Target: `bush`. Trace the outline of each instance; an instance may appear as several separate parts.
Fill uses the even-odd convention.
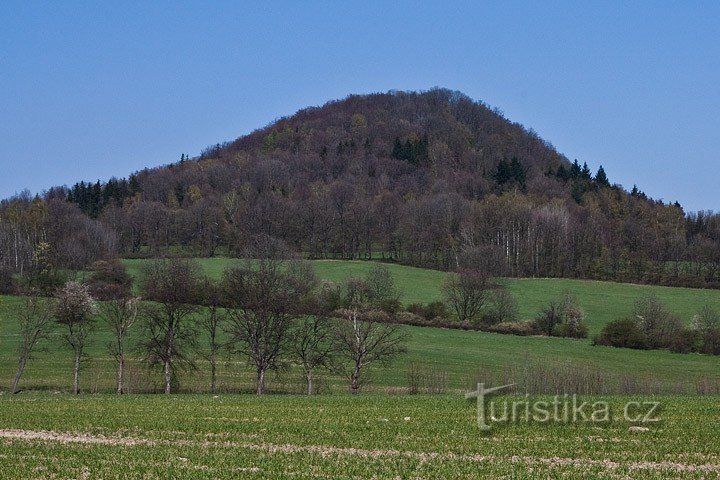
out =
[[[15,293],[15,288],[13,278],[13,273],[11,269],[0,269],[0,294],[9,295]]]
[[[720,329],[713,329],[705,332],[701,334],[700,343],[701,343],[700,348],[701,353],[712,355],[720,355]]]
[[[129,296],[132,285],[132,278],[127,272],[126,266],[116,259],[93,262],[91,269],[93,273],[90,278],[89,285],[90,292],[94,298],[101,300],[108,300],[120,298],[125,298]]]
[[[720,355],[720,314],[709,306],[704,306],[697,315],[693,318],[693,327],[697,333],[698,338],[697,341],[698,345],[697,350],[705,354],[716,355]]]
[[[635,305],[634,314],[638,328],[645,334],[649,348],[671,348],[675,342],[678,333],[684,328],[682,323],[678,317],[672,314],[668,308],[655,296],[648,296],[637,301]]]
[[[429,321],[436,321],[440,319],[444,320],[449,318],[450,314],[447,307],[443,301],[435,301],[425,305],[419,304],[412,304],[408,307],[408,311]]]
[[[681,353],[685,354],[697,351],[700,349],[700,335],[695,329],[684,328],[679,331],[675,335],[670,346],[670,350],[675,353]]]
[[[578,338],[587,338],[587,328],[584,322],[585,315],[576,298],[569,294],[565,294],[558,300],[553,300],[540,314],[536,319],[534,324],[536,329],[546,335],[552,336]]]
[[[519,317],[519,308],[516,300],[505,288],[499,288],[490,294],[489,303],[483,316],[483,324],[488,325],[493,325],[503,323],[513,323],[518,321]]]
[[[564,323],[557,324],[554,328],[552,336],[570,338],[587,338],[588,334],[588,330],[581,317],[570,316]]]
[[[648,348],[648,343],[645,334],[633,319],[619,319],[611,322],[604,326],[600,334],[594,340],[594,344],[621,348],[644,349]]]
[[[529,336],[539,334],[535,327],[535,322],[531,321],[525,321],[523,322],[501,323],[491,326],[486,329],[489,332],[504,334],[508,334],[520,336]]]

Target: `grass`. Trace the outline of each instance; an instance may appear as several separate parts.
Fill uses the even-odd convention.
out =
[[[720,311],[720,290],[678,288],[567,279],[501,279],[500,283],[506,286],[518,301],[522,319],[533,319],[552,298],[569,292],[575,295],[586,314],[586,319],[591,335],[598,333],[608,322],[630,315],[636,300],[648,295],[654,295],[660,298],[687,324],[705,303]],[[405,304],[418,303],[428,303],[442,298],[441,285],[446,273],[438,271],[392,264],[387,264],[402,294],[402,300]],[[338,282],[350,277],[362,277],[372,268],[373,262],[356,261],[319,260],[313,262],[317,275],[323,279]],[[197,260],[207,275],[219,279],[226,267],[240,264],[242,260],[226,258],[203,258]],[[140,279],[142,266],[149,260],[124,260],[132,276]]]
[[[346,380],[324,372],[318,380],[324,394],[313,397],[291,394],[303,391],[299,373],[290,367],[269,377],[270,390],[282,394],[263,397],[236,394],[252,391],[253,375],[241,357],[223,357],[219,373],[219,396],[191,394],[207,391],[209,381],[203,361],[198,361],[199,370],[180,373],[181,395],[109,395],[114,385],[114,364],[105,347],[111,337],[102,323],[96,325],[80,382],[86,395],[68,396],[71,379],[71,355],[57,326],[27,368],[20,396],[6,394],[16,365],[15,352],[19,338],[13,310],[22,305],[19,297],[3,297],[0,302],[0,478],[199,478],[631,478],[644,479],[720,477],[720,445],[715,438],[720,409],[716,396],[665,395],[674,392],[693,392],[700,380],[720,387],[717,357],[594,347],[587,341],[551,338],[531,338],[433,328],[401,327],[409,334],[408,353],[392,365],[369,370],[370,382],[360,396],[347,395]],[[475,405],[461,395],[477,383],[520,382],[533,376],[546,383],[556,380],[548,371],[570,372],[572,379],[616,391],[629,378],[643,385],[649,396],[584,396],[581,401],[607,401],[616,415],[629,400],[662,402],[661,421],[640,432],[619,416],[607,423],[518,423],[495,426],[490,434],[477,430]],[[718,304],[718,292],[564,280],[502,280],[517,297],[524,317],[529,318],[552,297],[568,290],[577,295],[594,330],[610,319],[629,314],[635,299],[648,293],[656,294],[686,319],[703,303]],[[390,265],[406,303],[431,301],[440,297],[441,272]],[[407,373],[413,365],[423,371],[447,375],[447,395],[400,395],[408,385]],[[372,266],[367,262],[318,261],[314,263],[320,277],[337,282],[350,275],[361,276]],[[134,391],[159,391],[161,374],[143,368],[135,351],[129,365],[128,382]],[[204,271],[217,278],[233,259],[201,259]],[[137,277],[143,261],[127,261],[130,271]],[[538,397],[504,397],[509,402]]]
[[[391,366],[375,368],[367,372],[371,382],[368,388],[384,390],[408,387],[407,373],[412,364],[428,372],[445,372],[449,389],[467,389],[479,380],[504,379],[510,376],[525,375],[538,366],[553,367],[580,372],[587,371],[602,377],[609,387],[618,385],[629,375],[646,385],[659,385],[663,392],[694,392],[698,381],[707,380],[714,385],[720,383],[717,357],[675,354],[664,351],[640,351],[591,346],[589,341],[539,337],[521,337],[477,332],[417,327],[401,327],[409,334],[408,353]],[[42,349],[29,364],[20,386],[25,389],[36,390],[67,391],[70,385],[72,356],[62,337],[63,330],[56,326],[50,338],[41,345]],[[111,392],[114,384],[114,362],[105,348],[112,338],[103,323],[98,323],[92,336],[82,374],[81,385],[85,392]],[[5,296],[0,307],[0,391],[8,388],[16,367],[16,353],[19,337],[12,310],[22,299]],[[224,356],[219,367],[219,387],[226,392],[250,392],[255,378],[243,358]],[[160,385],[160,371],[147,371],[141,364],[138,352],[132,351],[127,383],[136,391],[156,391]],[[206,364],[198,360],[198,370],[182,372],[180,378],[182,391],[207,392],[208,382]],[[272,375],[269,380],[271,389],[284,392],[301,392],[302,380],[297,371],[290,369]],[[345,379],[323,372],[318,380],[324,391],[346,391]]]
[[[720,444],[716,440],[716,424],[711,420],[720,417],[720,407],[714,398],[660,397],[662,423],[651,424],[648,431],[635,432],[622,417],[608,423],[521,423],[497,426],[488,434],[481,434],[476,425],[475,405],[459,396],[332,395],[319,397],[281,396],[258,398],[250,396],[82,396],[22,395],[18,397],[0,397],[0,474],[1,478],[219,478],[599,478],[716,478],[720,472]],[[621,412],[628,397],[594,397],[591,401],[608,401],[613,412]]]

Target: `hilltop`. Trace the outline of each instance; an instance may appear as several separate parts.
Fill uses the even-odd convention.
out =
[[[19,197],[3,203],[0,239],[4,269],[19,271],[34,267],[38,244],[46,242],[51,262],[60,267],[81,268],[102,256],[159,256],[176,253],[209,256],[219,253],[240,256],[259,247],[280,254],[299,253],[313,258],[378,259],[445,270],[461,267],[483,268],[495,275],[589,278],[693,286],[719,286],[720,222],[716,216],[701,214],[686,215],[681,207],[648,198],[635,187],[630,191],[611,183],[603,167],[591,170],[585,162],[571,161],[531,130],[506,118],[501,112],[455,91],[435,89],[424,92],[396,92],[352,96],[300,111],[234,141],[213,145],[194,158],[182,155],[180,161],[134,173],[127,178],[50,189],[42,198]]]

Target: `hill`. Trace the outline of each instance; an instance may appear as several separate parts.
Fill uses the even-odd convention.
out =
[[[497,276],[582,278],[697,286],[720,286],[720,216],[684,213],[681,207],[649,199],[635,187],[630,192],[610,182],[604,169],[569,160],[531,130],[505,118],[501,112],[455,91],[435,89],[424,92],[394,92],[350,97],[300,111],[234,141],[209,147],[199,156],[134,173],[127,178],[49,189],[41,198],[24,195],[3,202],[0,213],[0,271],[28,272],[38,268],[37,249],[42,242],[48,264],[57,268],[83,268],[97,258],[114,255],[144,257],[180,252],[209,257],[220,251],[232,255],[293,252],[320,259],[384,258],[405,264],[446,270],[461,267],[482,268]]]

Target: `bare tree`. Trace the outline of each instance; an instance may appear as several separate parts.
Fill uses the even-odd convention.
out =
[[[488,300],[488,294],[492,287],[488,275],[483,272],[476,270],[462,270],[454,274],[449,275],[443,283],[442,288],[446,301],[460,322],[476,322],[480,318],[483,308]]]
[[[333,341],[333,328],[330,319],[321,314],[306,315],[298,321],[292,331],[293,342],[290,347],[291,355],[301,366],[306,380],[306,390],[308,395],[313,395],[314,372],[321,367],[328,366],[335,352]]]
[[[162,364],[164,379],[164,393],[171,393],[173,380],[176,375],[177,368],[183,365],[193,366],[192,360],[188,355],[190,349],[194,348],[197,340],[197,331],[191,322],[192,316],[197,310],[196,305],[199,281],[199,266],[194,262],[186,260],[174,259],[154,262],[146,271],[144,285],[145,298],[156,303],[147,307],[144,312],[144,324],[145,330],[143,346],[150,364]]]
[[[126,345],[128,333],[131,327],[135,324],[138,317],[138,310],[140,302],[140,298],[132,298],[130,299],[114,299],[101,304],[100,308],[102,316],[113,334],[114,338],[108,345],[108,349],[111,355],[113,355],[117,363],[117,394],[126,394],[125,383]]]
[[[67,328],[65,338],[74,353],[73,394],[79,394],[79,377],[82,358],[92,326],[93,315],[97,306],[86,285],[73,281],[69,281],[56,293],[55,312],[56,321]]]
[[[47,301],[39,297],[32,296],[26,297],[17,310],[17,317],[19,322],[21,341],[18,351],[19,357],[17,371],[12,384],[11,391],[14,394],[18,392],[18,385],[27,363],[32,357],[33,352],[40,341],[47,337],[51,321],[53,317],[53,313]]]
[[[386,313],[377,311],[363,311],[357,308],[339,310],[336,314],[340,319],[336,326],[334,333],[334,339],[339,355],[349,361],[350,367],[349,375],[352,393],[356,395],[359,391],[362,371],[372,364],[377,363],[386,364],[390,362],[398,355],[406,351],[405,344],[407,337],[400,329],[398,325],[386,323],[390,320]],[[341,371],[345,366],[340,366]]]
[[[288,333],[293,319],[308,288],[307,279],[291,268],[283,269],[279,261],[263,259],[245,268],[237,268],[226,271],[224,281],[226,291],[231,307],[229,311],[230,323],[229,330],[232,337],[233,350],[249,359],[256,369],[257,374],[256,391],[259,396],[265,393],[266,371],[277,368],[288,339]]]
[[[198,323],[200,327],[208,336],[208,349],[204,354],[210,365],[211,389],[211,393],[216,393],[217,389],[217,364],[218,356],[223,346],[219,337],[226,320],[226,315],[221,308],[223,300],[223,293],[221,285],[217,282],[209,278],[205,278],[202,283],[201,292],[201,303],[205,307],[199,318]]]

